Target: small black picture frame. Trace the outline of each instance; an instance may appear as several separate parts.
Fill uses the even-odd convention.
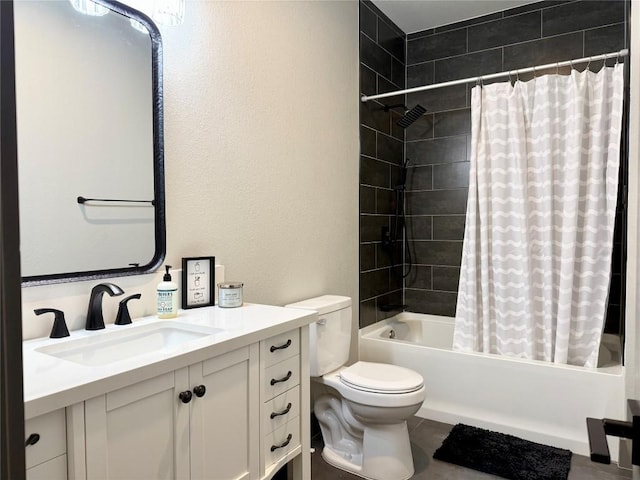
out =
[[[182,309],[188,309],[215,305],[215,257],[212,256],[208,257],[182,257]]]

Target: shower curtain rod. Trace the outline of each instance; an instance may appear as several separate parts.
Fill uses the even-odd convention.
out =
[[[374,95],[361,97],[361,101],[364,102],[398,95],[419,92],[439,88],[474,82],[481,82],[486,80],[525,73],[550,68],[568,66],[572,66],[576,63],[581,63],[602,60],[615,57],[623,57],[628,55],[628,49],[624,49],[619,51],[577,59],[553,63],[532,67],[479,76],[417,87]]]

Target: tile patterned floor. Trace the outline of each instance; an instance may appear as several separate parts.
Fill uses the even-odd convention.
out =
[[[432,459],[433,453],[441,444],[453,426],[415,417],[408,422],[416,472],[412,478],[414,480],[489,480],[502,478]],[[573,454],[569,480],[619,480],[631,478],[631,471],[619,469],[614,465],[604,465],[591,462],[589,458]],[[322,440],[320,435],[313,438],[312,444],[316,451],[312,455],[312,480],[361,480],[361,477],[350,474],[328,465],[321,457]]]

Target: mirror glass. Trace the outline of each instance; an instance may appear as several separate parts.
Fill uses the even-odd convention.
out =
[[[109,8],[101,11],[102,15],[89,15],[76,11],[69,0],[19,0],[14,3],[21,255],[23,283],[27,285],[151,272],[161,264],[165,253],[160,34],[147,16],[116,2],[98,2]]]

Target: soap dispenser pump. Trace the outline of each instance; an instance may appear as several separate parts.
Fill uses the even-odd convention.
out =
[[[171,265],[165,265],[166,272],[163,277],[163,281],[157,285],[157,310],[158,318],[165,319],[177,317],[178,301],[178,287],[176,283],[172,282],[172,278],[170,274]]]

